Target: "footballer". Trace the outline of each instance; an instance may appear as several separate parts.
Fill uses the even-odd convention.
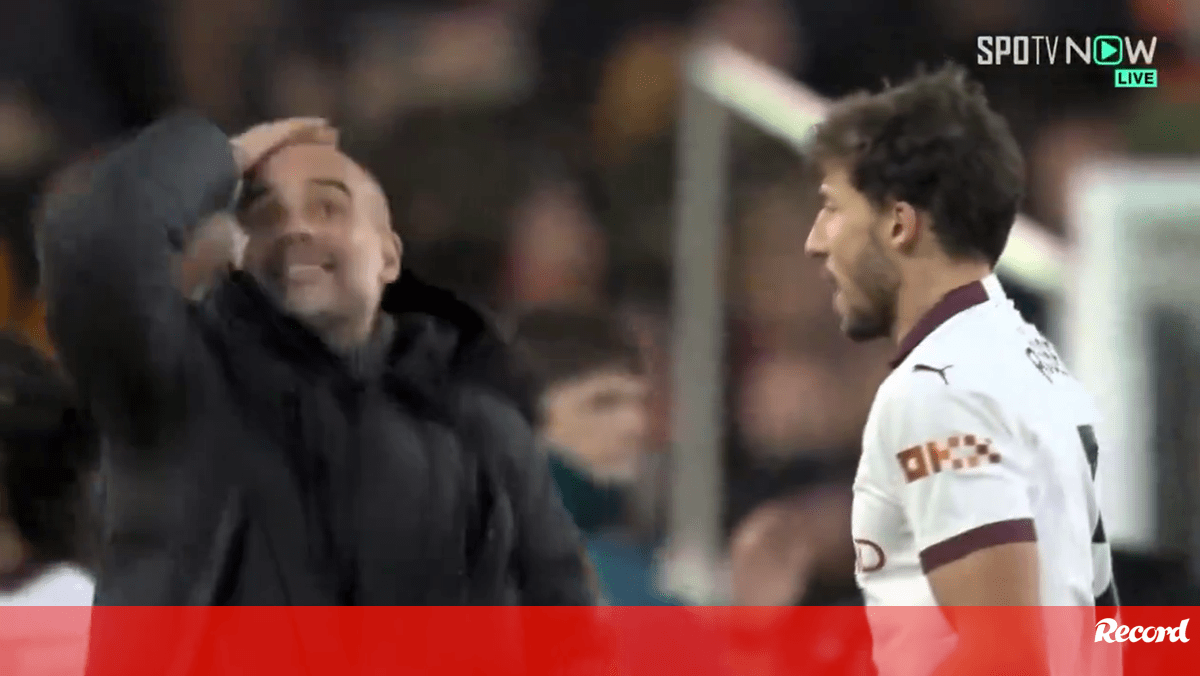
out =
[[[1116,606],[1111,557],[1100,516],[1095,479],[1100,421],[1090,397],[1065,368],[1054,347],[1019,315],[994,274],[1024,192],[1024,160],[1006,121],[991,109],[981,87],[953,65],[875,93],[854,95],[839,101],[813,133],[811,153],[821,171],[823,204],[807,240],[806,251],[823,262],[843,332],[856,341],[889,338],[897,345],[891,372],[879,388],[866,425],[854,492],[852,527],[857,554],[857,579],[869,606],[942,606],[945,624],[902,621],[904,616],[874,611],[871,624],[878,667],[904,662],[906,673],[982,673],[967,667],[971,653],[997,633],[984,613],[959,613],[961,606]],[[1027,645],[1011,645],[1003,652],[1038,668],[1020,673],[1072,671],[1078,664],[1061,665],[1045,651],[1059,628],[1030,616],[1040,627]],[[923,642],[944,650],[923,650]]]

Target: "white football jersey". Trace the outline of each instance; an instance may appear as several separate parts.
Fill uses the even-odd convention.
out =
[[[1099,446],[1098,412],[1082,386],[1067,372],[1053,346],[1020,316],[994,276],[952,291],[919,322],[901,344],[892,372],[879,388],[864,431],[863,450],[855,482],[852,523],[858,582],[869,606],[933,606],[937,603],[925,573],[986,547],[1017,542],[1038,543],[1041,603],[1048,606],[1116,605],[1110,554],[1099,512],[1095,472]],[[897,615],[876,611],[871,623],[877,661],[882,669],[893,657],[918,645],[941,645],[945,650],[929,650],[920,665],[909,655],[904,662],[913,673],[929,673],[955,645],[949,625],[896,621]]]
[[[48,569],[19,589],[11,593],[0,593],[0,606],[92,606],[94,591],[94,581],[90,574],[74,565],[62,564]]]
[[[58,607],[6,613],[8,618],[19,619],[15,622],[0,622],[0,674],[15,676],[83,676],[87,659],[94,581],[88,573],[72,565],[64,564],[50,568],[15,592],[0,595],[0,606],[48,606]]]

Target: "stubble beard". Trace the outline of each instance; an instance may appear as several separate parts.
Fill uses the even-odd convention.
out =
[[[855,264],[854,281],[865,301],[862,307],[849,308],[843,321],[842,330],[847,337],[856,342],[866,342],[890,336],[895,324],[896,305],[899,282],[899,276],[894,263],[887,258],[878,242],[872,239],[863,250]]]

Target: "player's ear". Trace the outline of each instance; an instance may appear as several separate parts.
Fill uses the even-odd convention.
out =
[[[891,224],[891,229],[889,237],[895,247],[902,250],[909,250],[918,243],[922,221],[920,212],[908,202],[897,200],[891,206],[889,213]]]
[[[383,245],[383,268],[381,275],[385,284],[393,282],[400,276],[403,247],[400,239],[396,233],[389,228],[384,238]]]

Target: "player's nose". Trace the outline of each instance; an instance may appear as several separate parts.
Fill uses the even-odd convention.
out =
[[[314,233],[314,224],[304,214],[292,209],[282,220],[276,235],[281,239],[307,240],[312,238]]]
[[[817,258],[822,258],[828,254],[828,249],[827,242],[819,221],[813,223],[805,243],[805,254],[810,257]]]

